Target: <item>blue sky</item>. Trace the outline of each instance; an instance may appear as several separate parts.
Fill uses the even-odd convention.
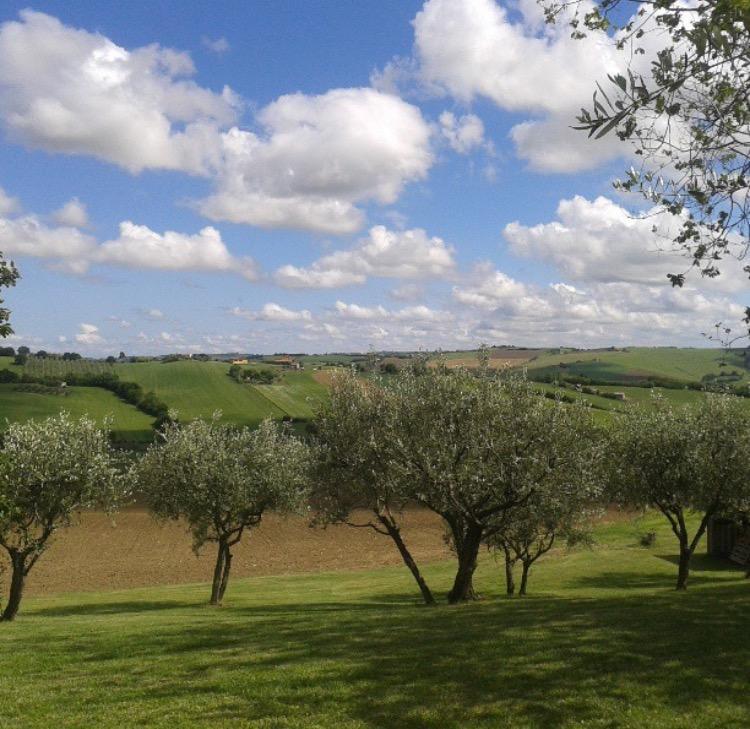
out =
[[[363,3],[181,2],[129,2],[3,3],[0,19],[0,250],[16,261],[24,278],[5,296],[13,312],[14,344],[91,354],[242,351],[261,352],[474,347],[481,342],[541,345],[703,344],[700,334],[717,320],[740,318],[741,277],[730,272],[714,283],[693,279],[681,292],[669,289],[665,273],[684,268],[684,262],[655,251],[664,245],[635,201],[617,197],[609,181],[630,163],[631,150],[613,139],[594,144],[570,128],[577,108],[587,103],[599,73],[621,69],[623,60],[605,36],[574,42],[565,28],[545,28],[533,0],[503,5],[492,0],[442,0]],[[665,235],[675,223],[657,218]]]

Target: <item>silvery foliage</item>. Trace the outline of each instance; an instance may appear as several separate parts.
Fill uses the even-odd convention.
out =
[[[63,412],[53,417],[11,424],[5,432],[0,453],[0,544],[7,549],[25,552],[32,565],[45,549],[49,536],[59,528],[69,525],[75,513],[90,508],[113,509],[128,493],[109,442],[107,431],[90,418],[72,419],[68,413]]]
[[[715,511],[746,500],[750,494],[750,417],[743,399],[731,395],[707,394],[698,407],[675,407],[658,397],[651,408],[632,408],[613,431],[613,480],[614,494],[621,502],[638,507],[654,506],[668,510],[689,509],[701,512]]]
[[[589,410],[582,404],[573,406],[543,398],[522,375],[494,375],[486,371],[478,374],[463,370],[449,370],[437,367],[421,374],[407,373],[394,382],[392,396],[397,402],[396,424],[389,463],[404,482],[411,483],[414,497],[439,513],[482,526],[485,537],[497,532],[510,509],[524,505],[536,494],[541,501],[572,492],[593,499],[599,491],[592,467],[594,442]]]
[[[680,545],[680,568],[677,587],[682,590],[686,586],[690,559],[701,539],[712,516],[722,513],[735,513],[747,508],[750,503],[750,416],[743,400],[733,395],[707,394],[699,406],[676,408],[658,398],[652,408],[633,408],[613,432],[611,444],[612,498],[628,506],[658,508],[667,519]],[[692,510],[702,517],[692,533],[687,517]]]
[[[360,378],[352,371],[344,371],[336,374],[332,381],[329,401],[316,414],[316,466],[314,476],[313,504],[317,513],[316,520],[321,523],[349,522],[353,509],[365,509],[384,514],[399,510],[409,497],[408,485],[402,482],[400,473],[392,467],[391,447],[395,438],[394,399],[385,382],[377,380],[368,381]]]
[[[160,433],[161,443],[151,446],[134,469],[133,475],[157,516],[170,519],[184,518],[190,526],[196,553],[207,542],[228,539],[239,541],[244,529],[256,525],[266,511],[289,512],[301,508],[307,491],[307,473],[309,465],[309,450],[304,443],[287,432],[284,427],[270,420],[263,421],[257,429],[233,428],[220,424],[217,413],[212,420],[196,420],[185,425],[168,423]]]

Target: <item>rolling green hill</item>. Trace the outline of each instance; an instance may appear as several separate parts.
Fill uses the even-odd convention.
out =
[[[133,406],[121,401],[112,393],[101,388],[85,387],[69,387],[66,395],[61,395],[21,391],[14,384],[0,384],[0,431],[4,429],[6,422],[18,422],[33,418],[45,418],[66,409],[74,418],[88,415],[100,422],[107,416],[112,417],[112,429],[116,439],[127,441],[145,441],[151,439],[153,418],[139,411]]]
[[[152,390],[171,408],[177,410],[181,418],[209,417],[215,410],[221,410],[224,422],[240,425],[256,425],[265,418],[281,418],[285,416],[297,419],[311,418],[313,403],[325,398],[325,388],[314,380],[310,372],[282,371],[279,384],[263,385],[240,384],[228,376],[229,363],[181,360],[167,363],[156,362],[117,364],[114,370],[121,380],[138,382],[146,390]]]
[[[557,351],[540,354],[524,365],[530,373],[546,368],[557,368],[561,363],[566,366],[568,372],[599,379],[646,379],[650,376],[663,377],[686,381],[700,381],[703,376],[734,370],[741,376],[739,381],[748,382],[750,374],[739,352],[733,350],[726,358],[726,366],[720,366],[725,356],[720,349],[674,348],[632,348],[618,350],[580,351],[562,354]]]

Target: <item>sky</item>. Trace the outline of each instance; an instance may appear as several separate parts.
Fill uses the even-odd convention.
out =
[[[39,1],[32,6],[7,0],[0,7],[0,251],[15,262],[23,278],[3,296],[12,311],[11,345],[92,355],[221,352],[314,352],[475,348],[479,344],[533,346],[707,345],[701,334],[720,320],[732,325],[741,319],[744,281],[739,266],[710,281],[691,275],[685,288],[672,290],[665,275],[687,267],[668,247],[675,222],[614,191],[611,182],[633,163],[632,148],[611,137],[595,142],[571,128],[578,110],[589,103],[596,81],[625,68],[628,60],[603,33],[575,42],[563,23],[547,27],[534,0],[498,3],[493,0],[264,1]]]

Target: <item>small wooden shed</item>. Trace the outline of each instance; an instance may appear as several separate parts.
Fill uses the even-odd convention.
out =
[[[730,519],[719,517],[714,517],[709,521],[707,529],[707,551],[711,556],[727,558],[738,564],[745,565],[750,565],[750,524],[746,521],[740,522]]]

